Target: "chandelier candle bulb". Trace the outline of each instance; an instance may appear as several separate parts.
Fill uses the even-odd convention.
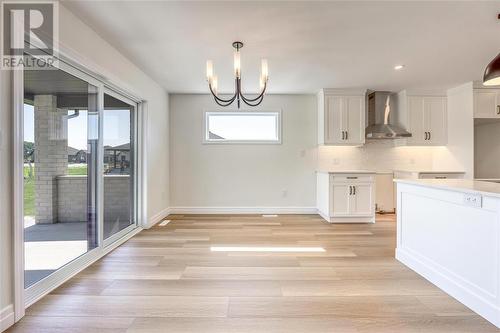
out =
[[[212,76],[212,86],[213,92],[216,94],[214,95],[218,95],[218,80],[216,75],[214,76]]]
[[[213,64],[211,60],[207,60],[206,65],[206,71],[207,81],[210,82],[213,76]]]
[[[261,73],[264,80],[265,81],[267,81],[268,77],[268,64],[267,59],[262,59],[261,62]]]
[[[241,61],[240,54],[239,50],[235,50],[234,55],[234,70],[235,76],[239,78],[240,77],[241,69]]]

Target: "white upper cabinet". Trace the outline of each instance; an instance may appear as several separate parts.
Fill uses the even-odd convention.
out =
[[[328,145],[362,145],[365,141],[365,91],[338,90],[330,89],[323,89],[318,95],[318,143]]]
[[[407,139],[409,145],[447,145],[447,98],[442,96],[409,96],[407,102],[407,129],[413,136]]]
[[[473,94],[474,98],[474,118],[500,118],[500,89],[475,89]]]

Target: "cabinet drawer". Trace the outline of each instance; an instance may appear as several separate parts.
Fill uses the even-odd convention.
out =
[[[370,174],[332,174],[329,179],[333,182],[348,182],[352,183],[359,182],[373,182],[374,180],[374,175]]]
[[[459,174],[453,173],[454,174],[446,173],[426,173],[424,174],[420,174],[419,178],[422,179],[461,179],[465,176],[463,174]]]

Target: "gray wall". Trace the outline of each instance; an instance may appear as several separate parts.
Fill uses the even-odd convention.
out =
[[[282,110],[282,145],[272,144],[202,144],[204,110],[213,111],[218,109],[211,96],[190,94],[170,94],[171,148],[171,207],[252,207],[256,208],[271,207],[315,207],[316,131],[316,95],[267,95],[260,107],[250,110]],[[235,110],[236,106],[224,109]],[[243,106],[242,110],[249,110]]]

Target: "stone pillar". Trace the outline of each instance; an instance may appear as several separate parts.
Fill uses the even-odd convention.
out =
[[[63,175],[67,174],[68,163],[67,148],[67,110],[62,111],[57,109],[57,96],[49,95],[36,95],[34,98],[34,109],[35,157],[35,221],[37,224],[54,223],[58,222],[58,205],[57,176]]]

